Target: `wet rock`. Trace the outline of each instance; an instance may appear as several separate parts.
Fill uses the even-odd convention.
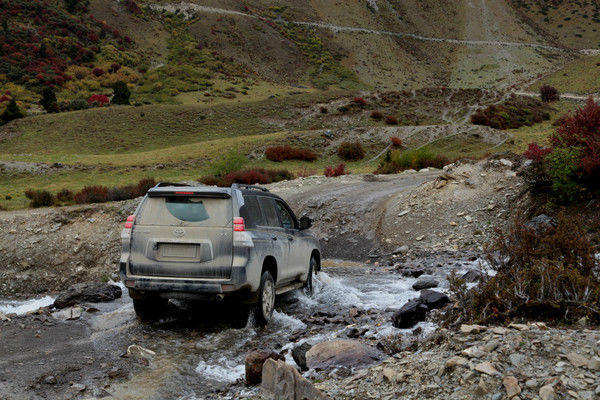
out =
[[[153,351],[138,345],[130,345],[125,353],[121,357],[131,358],[135,360],[139,363],[143,365],[148,366],[150,360],[157,354]]]
[[[426,315],[429,310],[428,307],[417,300],[412,300],[407,303],[401,308],[392,316],[392,320],[394,327],[398,328],[403,329],[411,328],[419,322],[425,321]]]
[[[261,383],[263,366],[267,359],[284,360],[285,358],[279,354],[271,350],[265,349],[260,349],[251,352],[245,356],[245,364],[246,384],[253,385]]]
[[[469,270],[469,271],[462,275],[461,279],[468,283],[473,283],[478,281],[482,279],[482,275],[479,271],[475,270]]]
[[[356,368],[369,366],[384,359],[385,355],[374,347],[368,346],[356,340],[331,340],[314,345],[306,354],[306,361],[308,369],[318,369],[322,370],[337,367],[351,367]]]
[[[408,277],[417,278],[424,274],[426,270],[414,268],[405,268],[400,271],[400,274],[405,277]]]
[[[439,282],[436,280],[432,278],[422,278],[418,280],[412,285],[413,289],[417,291],[425,289],[434,288],[439,286]]]
[[[56,299],[54,303],[54,308],[65,308],[84,302],[105,302],[114,300],[121,297],[122,291],[120,287],[115,285],[103,283],[82,283],[73,285],[66,291],[60,294]]]
[[[70,308],[59,311],[56,312],[52,314],[53,317],[60,320],[76,320],[80,318],[83,310],[81,307],[70,307]]]
[[[349,338],[355,339],[359,337],[361,332],[358,328],[354,327],[349,327],[344,331],[345,335]]]
[[[293,348],[291,353],[294,360],[299,367],[303,371],[307,371],[308,369],[306,362],[306,353],[313,347],[309,343],[305,342]]]
[[[429,310],[437,309],[441,308],[451,302],[448,296],[442,293],[428,289],[424,289],[420,293],[419,301],[424,305],[427,306]]]
[[[263,393],[270,399],[277,400],[302,400],[306,399],[323,400],[327,398],[322,392],[317,389],[293,367],[280,360],[267,359],[264,364],[261,377]]]

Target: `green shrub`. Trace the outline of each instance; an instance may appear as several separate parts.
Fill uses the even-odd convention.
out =
[[[553,152],[546,156],[549,163],[549,174],[552,180],[552,187],[555,193],[562,202],[570,202],[574,200],[581,189],[578,183],[578,178],[577,173],[579,169],[580,161],[580,151],[575,148],[555,148]]]
[[[42,97],[40,100],[40,104],[46,112],[50,113],[54,113],[59,111],[57,100],[54,90],[48,87],[43,89],[42,93]]]
[[[391,174],[400,172],[409,169],[419,169],[431,167],[434,168],[442,168],[451,162],[446,156],[438,155],[424,148],[423,148],[421,149],[416,149],[403,151],[397,150],[392,151],[386,154],[384,158],[375,172],[379,174]]]
[[[84,99],[76,99],[70,102],[70,109],[75,111],[76,110],[84,110],[89,108],[89,106],[86,100]]]
[[[247,158],[241,154],[233,152],[227,154],[222,158],[212,163],[209,168],[209,174],[218,177],[222,177],[226,175],[231,172],[241,170],[245,166],[247,162]]]
[[[126,83],[122,81],[118,81],[112,86],[114,95],[111,101],[112,104],[121,105],[130,105],[130,97],[131,93]]]
[[[20,109],[16,103],[14,98],[10,100],[10,101],[5,110],[0,115],[0,119],[3,123],[7,123],[13,120],[21,118],[25,116],[24,112]]]

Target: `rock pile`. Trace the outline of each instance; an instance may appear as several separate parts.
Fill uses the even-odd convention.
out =
[[[486,327],[475,325],[463,325],[458,332],[442,329],[423,344],[419,352],[402,352],[374,367],[359,371],[347,378],[332,378],[315,385],[336,399],[435,399],[439,400],[464,399],[540,399],[544,400],[571,399],[590,400],[600,398],[600,331],[584,329],[580,330],[549,328],[543,323],[515,324],[506,327]]]

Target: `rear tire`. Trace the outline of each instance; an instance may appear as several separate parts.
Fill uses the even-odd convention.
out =
[[[262,273],[259,291],[259,297],[256,306],[255,316],[257,325],[260,326],[265,326],[271,320],[275,304],[275,282],[269,270]]]
[[[142,322],[153,322],[161,318],[164,314],[166,307],[168,301],[159,297],[151,297],[149,298],[145,298],[133,299],[133,303],[134,309],[138,319]]]
[[[304,288],[304,292],[308,297],[312,296],[314,292],[313,279],[314,275],[314,271],[316,271],[318,266],[318,262],[314,256],[311,256],[307,278]]]

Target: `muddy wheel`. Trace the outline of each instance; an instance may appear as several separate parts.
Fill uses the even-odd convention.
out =
[[[274,311],[275,301],[275,284],[272,276],[269,271],[265,271],[262,275],[259,290],[259,295],[258,302],[256,305],[256,309],[255,316],[257,325],[262,326],[266,325],[270,320]]]
[[[133,299],[133,303],[135,312],[138,318],[142,322],[152,322],[158,320],[162,316],[164,312],[166,307],[167,301],[161,298],[155,297],[150,298],[145,298]]]
[[[314,271],[316,271],[318,266],[317,259],[313,256],[311,256],[308,273],[307,280],[304,287],[304,293],[308,296],[312,296],[314,292],[313,279],[314,275]]]

